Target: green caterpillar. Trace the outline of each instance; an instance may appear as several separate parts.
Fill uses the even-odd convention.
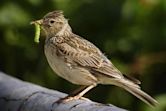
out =
[[[30,23],[35,25],[35,33],[34,42],[39,43],[40,33],[40,29],[41,31],[40,26],[40,25],[34,21],[35,22],[32,22]]]

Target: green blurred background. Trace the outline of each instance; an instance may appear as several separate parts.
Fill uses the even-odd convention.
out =
[[[89,92],[86,96],[87,97],[95,101],[105,103],[110,103],[123,108],[129,109],[132,111],[166,111],[166,0],[1,0],[0,7],[0,70],[17,78],[37,84],[63,92],[68,93],[78,87],[56,76],[49,66],[44,55],[43,50],[44,37],[41,37],[41,41],[39,45],[34,42],[34,26],[30,25],[30,21],[42,18],[48,12],[58,9],[63,10],[65,15],[69,20],[74,32],[79,35],[82,36],[92,42],[103,51],[119,70],[124,73],[135,77],[142,81],[142,89],[154,97],[160,102],[159,106],[153,109],[149,107],[130,94],[123,90],[114,86],[108,86],[100,85]]]

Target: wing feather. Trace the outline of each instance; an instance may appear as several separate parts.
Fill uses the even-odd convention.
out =
[[[58,52],[62,55],[67,59],[68,59],[73,62],[78,64],[79,65],[98,72],[104,75],[116,78],[121,78],[122,76],[121,72],[113,66],[113,65],[101,52],[97,47],[88,41],[80,37],[75,37],[75,35],[71,37],[65,40],[67,40],[67,41],[60,44],[57,44],[57,48]]]

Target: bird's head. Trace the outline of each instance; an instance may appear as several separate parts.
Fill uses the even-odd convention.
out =
[[[50,12],[49,13],[45,15],[42,19],[35,21],[33,22],[39,24],[40,26],[44,31],[47,37],[48,36],[54,36],[58,34],[62,34],[66,32],[64,31],[71,31],[71,29],[68,23],[68,20],[66,19],[65,18],[62,11],[59,10],[57,11],[58,10]]]

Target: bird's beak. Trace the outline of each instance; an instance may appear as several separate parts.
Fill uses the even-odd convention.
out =
[[[39,20],[33,21],[29,24],[35,24],[42,25],[43,23],[43,19],[41,19]]]

